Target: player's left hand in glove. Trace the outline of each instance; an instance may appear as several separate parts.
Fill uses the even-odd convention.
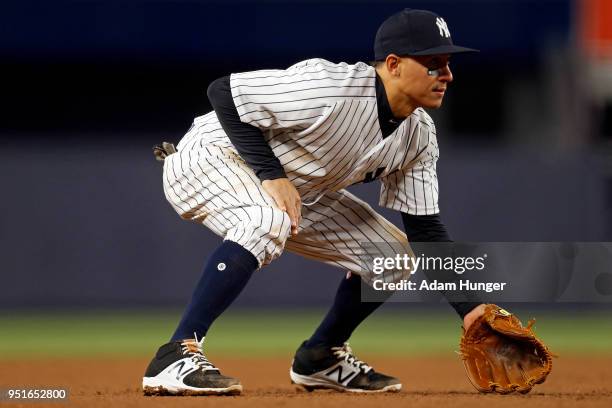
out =
[[[543,383],[551,371],[552,367],[552,355],[546,346],[535,334],[532,329],[535,320],[530,321],[527,327],[523,327],[519,319],[500,307],[492,304],[486,304],[484,308],[484,313],[473,321],[464,332],[460,342],[460,352],[469,380],[477,390],[484,393],[495,392],[502,394],[514,392],[527,393],[537,384]]]

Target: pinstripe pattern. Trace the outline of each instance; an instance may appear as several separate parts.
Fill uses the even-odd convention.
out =
[[[289,237],[290,221],[287,214],[272,206],[272,200],[262,188],[254,173],[232,150],[213,146],[205,146],[195,154],[190,151],[183,151],[169,156],[164,163],[164,187],[168,200],[183,218],[202,223],[220,236],[240,244],[255,255],[261,266],[268,264],[281,255],[284,248],[308,258],[319,260],[349,270],[362,276],[368,281],[372,280],[368,269],[363,267],[364,259],[374,256],[393,256],[402,247],[402,253],[409,251],[405,234],[364,202],[345,190],[327,193],[312,205],[304,208],[302,213],[303,219],[296,237]],[[407,277],[404,272],[398,272],[398,275],[387,279],[398,279]],[[371,247],[377,251],[373,253],[363,249]]]
[[[319,58],[301,62],[285,70],[265,70],[231,75],[230,81],[232,96],[241,120],[261,129],[266,139],[302,198],[304,220],[297,238],[287,241],[290,225],[287,215],[275,209],[272,200],[261,188],[260,182],[238,154],[222,128],[214,111],[197,118],[177,147],[178,153],[168,156],[164,169],[165,195],[182,218],[202,223],[221,236],[239,243],[256,255],[263,266],[282,253],[283,246],[305,256],[325,261],[359,273],[359,242],[405,242],[405,235],[364,203],[343,189],[353,184],[377,178],[382,181],[379,205],[417,215],[434,214],[439,211],[436,164],[439,154],[433,121],[423,109],[416,109],[389,137],[383,138],[378,119],[374,69],[366,64],[334,64]]]
[[[301,62],[285,70],[272,70],[233,74],[231,78],[232,95],[242,121],[261,128],[274,152],[306,203],[314,202],[327,191],[337,191],[365,179],[369,173],[374,174],[383,181],[380,204],[385,207],[402,210],[415,215],[434,214],[438,212],[438,192],[435,165],[438,155],[435,127],[431,119],[424,110],[418,109],[409,117],[388,137],[383,139],[378,120],[375,85],[375,70],[365,64],[334,64],[318,58]],[[419,190],[421,194],[409,194],[408,190]]]
[[[362,276],[366,282],[370,283],[377,277],[371,273],[371,266],[366,267],[365,262],[375,256],[393,256],[398,253],[407,253],[412,254],[405,234],[390,222],[376,212],[367,204],[346,190],[326,194],[314,204],[303,209],[303,221],[300,227],[300,233],[287,241],[286,248],[290,251],[308,258],[317,260],[349,270]],[[379,277],[386,281],[395,281],[408,278],[408,271],[390,271]]]
[[[224,238],[239,243],[254,254],[262,265],[267,264],[281,254],[290,229],[290,221],[288,215],[274,207],[272,198],[267,195],[253,172],[233,150],[214,146],[203,146],[194,154],[192,150],[182,151],[168,156],[164,162],[164,188],[167,198],[182,218],[202,223]]]

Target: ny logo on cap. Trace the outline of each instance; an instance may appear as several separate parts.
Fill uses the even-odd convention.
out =
[[[450,38],[450,32],[446,23],[443,18],[437,16],[436,20],[436,24],[438,27],[440,32],[440,36],[447,38]]]

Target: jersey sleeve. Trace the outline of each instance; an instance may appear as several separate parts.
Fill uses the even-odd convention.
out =
[[[234,74],[231,75],[230,81],[232,97],[242,122],[247,123],[262,129],[280,129],[289,128],[303,130],[314,124],[326,114],[337,100],[358,97],[370,97],[375,96],[374,80],[375,76],[374,69],[363,63],[352,65],[344,63],[335,64],[322,59],[311,59],[296,64],[285,70],[265,70]]]
[[[379,205],[413,215],[432,215],[440,213],[438,201],[439,191],[436,168],[439,152],[433,122],[427,124],[430,128],[426,146],[422,153],[415,159],[413,163],[409,163],[404,167],[386,176],[381,178],[382,184]]]

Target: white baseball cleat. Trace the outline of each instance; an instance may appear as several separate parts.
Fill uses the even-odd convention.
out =
[[[221,375],[220,371],[203,355],[203,345],[204,337],[199,341],[195,339],[188,339],[180,341],[174,341],[161,346],[147,368],[143,380],[143,387],[144,395],[236,395],[241,393],[242,387],[238,379]]]
[[[315,347],[307,347],[305,341],[296,352],[290,372],[291,381],[310,392],[316,389],[331,389],[343,392],[368,393],[397,392],[401,391],[402,385],[398,379],[378,372],[364,362],[357,359],[347,343],[340,347],[319,346]]]

